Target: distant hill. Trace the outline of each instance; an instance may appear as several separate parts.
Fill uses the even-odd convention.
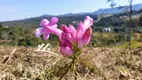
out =
[[[106,14],[115,14],[122,13],[126,11],[126,8],[114,7],[116,8],[112,8],[98,9],[97,11],[91,12],[78,13],[72,14],[74,13],[69,13],[61,15],[58,16],[66,16],[79,15],[92,14],[93,15]],[[133,11],[138,11],[142,9],[142,4],[137,4],[133,5]],[[123,7],[128,7],[126,6],[120,6]]]
[[[60,19],[58,23],[59,25],[63,23],[67,24],[71,24],[76,25],[76,23],[83,20],[86,15],[88,15],[93,18],[93,19],[97,21],[98,20],[102,20],[101,18],[103,18],[102,16],[100,19],[100,15],[99,14],[103,15],[107,15],[109,14],[113,15],[115,14],[119,14],[126,11],[125,10],[124,8],[119,9],[119,7],[116,7],[114,8],[100,9],[94,12],[90,12],[78,13],[69,13],[61,15],[56,16]],[[1,24],[4,26],[8,26],[12,27],[15,26],[30,27],[37,27],[41,26],[39,25],[41,20],[44,18],[51,19],[51,17],[55,16],[53,15],[46,15],[46,14],[38,17],[34,17],[20,20],[9,21],[1,22],[0,23]],[[137,5],[133,5],[133,10],[136,11],[142,11],[142,4],[135,4]],[[106,18],[108,17],[105,17],[106,21],[107,20]]]
[[[4,25],[2,26],[7,26],[11,27],[15,26],[30,27],[37,27],[41,26],[39,25],[42,19],[47,18],[49,20],[54,16],[45,15],[43,16],[42,14],[42,16],[30,18],[21,20],[10,21],[0,22],[0,24]],[[98,16],[97,18],[97,15],[86,14],[82,15],[77,15],[65,16],[59,15],[61,16],[57,16],[60,20],[59,19],[58,25],[64,24],[63,23],[68,25],[69,24],[77,25],[76,24],[77,22],[82,21],[83,21],[86,15],[88,15],[94,19],[95,20],[97,20]]]
[[[120,7],[116,7],[114,8],[100,9],[91,14],[97,14],[95,15],[102,14],[116,14],[121,13],[126,11],[126,8],[121,8],[120,10]],[[137,5],[133,5],[133,11],[137,11],[142,9],[142,4],[135,4]],[[123,5],[122,7],[124,7]]]

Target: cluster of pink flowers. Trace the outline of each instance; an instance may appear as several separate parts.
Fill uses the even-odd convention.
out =
[[[41,35],[43,35],[45,40],[47,40],[49,38],[50,34],[51,33],[57,35],[59,38],[59,44],[61,53],[65,56],[72,56],[74,53],[74,48],[76,48],[80,49],[84,46],[82,45],[87,45],[90,41],[92,32],[92,28],[91,27],[93,24],[93,19],[91,17],[87,16],[86,16],[83,23],[81,22],[80,22],[77,24],[78,26],[76,30],[72,25],[67,26],[63,24],[61,25],[61,29],[57,28],[57,24],[56,23],[58,22],[58,18],[57,17],[53,17],[49,22],[47,19],[43,19],[40,24],[43,27],[41,27],[37,29],[36,28],[35,35],[36,37],[40,38]]]

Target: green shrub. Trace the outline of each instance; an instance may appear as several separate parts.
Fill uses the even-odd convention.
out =
[[[131,43],[130,48],[133,49],[137,48],[142,47],[142,43],[137,41],[131,41]],[[120,48],[129,48],[129,42],[126,42],[118,46]]]

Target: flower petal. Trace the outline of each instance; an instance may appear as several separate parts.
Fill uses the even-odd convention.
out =
[[[80,30],[78,30],[76,36],[77,34],[77,39],[82,38],[83,32]]]
[[[35,36],[39,38],[40,38],[41,35],[43,35],[43,28],[39,27],[41,28],[37,28],[35,32]]]
[[[68,56],[72,56],[73,54],[73,50],[69,47],[67,46],[65,47],[66,53]]]
[[[50,21],[49,26],[55,25],[58,21],[58,18],[56,17],[52,17]]]
[[[90,27],[91,28],[87,28],[87,29],[84,33],[82,38],[83,44],[87,45],[90,41],[92,32],[92,28]]]
[[[61,46],[60,47],[60,52],[61,52],[64,57],[66,53],[65,47]]]
[[[72,38],[72,42],[74,43],[78,42],[77,41],[76,29],[71,25],[69,25],[69,28],[70,34]]]
[[[62,33],[62,30],[61,30],[55,27],[58,25],[55,25],[51,27],[47,26],[45,28],[48,32],[52,33],[60,37]]]
[[[86,16],[83,23],[85,28],[86,29],[91,26],[93,25],[93,19],[91,17],[87,16]]]
[[[44,35],[44,40],[47,40],[49,38],[50,34],[49,32],[45,32]]]
[[[81,38],[79,38],[78,41],[78,48],[82,48],[83,46],[83,42]]]
[[[73,26],[69,24],[69,30],[71,33],[75,33],[76,35],[76,30]]]
[[[69,33],[70,31],[68,27],[66,25],[62,24],[61,26],[61,30],[65,33]]]
[[[60,50],[64,57],[65,56],[71,56],[73,54],[72,45],[67,41],[61,41],[59,42],[60,48]]]
[[[85,30],[84,26],[82,22],[81,22],[79,23],[78,24],[77,31],[80,30],[83,32],[85,31]]]
[[[47,26],[49,23],[50,22],[46,19],[43,19],[40,24],[42,26]]]
[[[67,37],[71,44],[72,42],[72,45],[74,41],[73,40],[73,36],[72,38],[71,34],[67,33]]]
[[[77,30],[76,36],[77,34],[77,39],[82,38],[82,36],[84,32],[84,28],[82,23],[81,21],[78,25]]]

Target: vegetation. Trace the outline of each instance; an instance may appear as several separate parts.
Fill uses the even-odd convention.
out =
[[[83,49],[85,53],[84,53],[79,56],[79,61],[77,64],[77,71],[78,79],[85,80],[90,80],[94,79],[103,80],[105,79],[110,80],[127,80],[131,79],[136,80],[141,80],[142,78],[142,58],[141,60],[142,54],[141,56],[142,49],[140,48],[129,51],[127,49],[109,48],[96,48],[91,47]],[[27,79],[34,80],[58,80],[61,75],[60,74],[62,73],[63,65],[64,65],[69,62],[69,60],[62,57],[61,57],[60,53],[58,56],[51,55],[51,57],[48,52],[48,56],[32,56],[37,53],[33,51],[37,49],[36,48],[28,47],[30,48],[24,47],[18,47],[14,54],[13,55],[8,61],[4,63],[5,59],[6,59],[6,55],[10,55],[10,54],[13,50],[16,47],[6,46],[0,46],[0,53],[1,51],[0,58],[0,63],[1,61],[0,68],[0,79],[5,80]],[[63,79],[67,80],[68,79],[73,79],[74,76],[72,71],[69,71],[69,72]],[[54,52],[59,53],[59,51],[57,51],[57,47],[54,47],[53,50]]]
[[[55,44],[57,44],[56,40],[57,38],[55,36],[51,35],[51,38],[47,41],[43,40],[43,38],[36,38],[34,35],[34,30],[36,29],[32,28],[28,28],[17,26],[13,27],[12,27],[5,29],[3,26],[0,30],[2,30],[0,37],[1,44],[0,42],[0,44],[14,45],[21,46],[36,46],[42,43],[48,43],[49,42],[54,45]],[[51,39],[52,37],[52,41]]]
[[[109,16],[105,18],[103,18],[97,22],[94,23],[96,24],[92,27],[93,29],[93,33],[94,31],[91,42],[92,43],[91,45],[95,47],[115,47],[120,45],[128,41],[128,31],[129,21],[126,19],[120,20],[122,19],[120,19],[116,17],[120,17],[120,13],[119,15]],[[4,26],[0,25],[0,44],[7,45],[5,44],[10,45],[27,46],[37,46],[39,44],[44,43],[48,43],[48,41],[51,45],[56,46],[58,44],[56,40],[57,40],[57,37],[53,35],[51,35],[50,39],[46,41],[41,38],[36,38],[34,35],[35,28],[33,27],[29,27],[13,26],[15,27]],[[141,18],[141,14],[139,17],[135,18],[132,19],[133,27],[131,30],[131,36],[132,34],[131,40],[138,41],[136,42],[141,42],[142,40],[142,35]],[[111,28],[111,31],[109,32],[105,32],[103,29],[106,27]],[[78,18],[74,16],[73,19],[77,19]],[[114,22],[112,22],[116,20],[117,19],[116,23]],[[128,47],[124,47],[122,48],[126,48]],[[66,19],[65,17],[64,21]],[[113,19],[116,18],[115,20]],[[119,24],[122,23],[124,24]],[[118,24],[120,25],[117,25]]]
[[[117,17],[119,16],[113,15],[115,16],[111,16],[104,18],[100,19],[95,25],[96,26],[112,26],[117,27],[122,25],[123,23],[124,25],[124,21],[121,19]]]
[[[134,11],[132,15],[132,19],[133,20],[129,21],[129,14],[126,12],[118,14],[102,15],[101,16],[88,14],[69,16],[58,16],[60,20],[58,24],[60,29],[61,23],[69,24],[71,23],[76,26],[75,24],[84,19],[85,16],[88,15],[93,18],[95,23],[92,27],[93,31],[92,34],[92,38],[90,43],[87,47],[83,49],[83,53],[79,56],[79,61],[76,66],[77,72],[77,76],[79,80],[89,80],[93,79],[102,80],[142,80],[142,43],[142,13],[141,15],[142,10],[138,11]],[[39,52],[41,53],[35,52],[37,46],[43,43],[50,43],[52,47],[51,52],[59,53],[58,38],[54,35],[51,34],[49,40],[44,41],[43,37],[37,39],[34,35],[35,29],[40,26],[40,21],[44,18],[51,19],[52,16],[45,17],[46,15],[39,17],[21,20],[13,21],[1,22],[0,25],[0,72],[0,80],[37,80],[58,80],[59,76],[60,78],[62,73],[66,72],[63,69],[63,65],[67,64],[70,60],[63,57],[59,54],[56,56],[49,53]],[[67,80],[70,79],[72,80],[75,76],[71,70],[63,79]],[[110,31],[105,31],[104,28],[110,28]],[[128,50],[130,43],[131,50]],[[16,49],[12,55],[11,54],[14,49]],[[35,56],[35,54],[41,55],[41,56]],[[48,56],[43,56],[41,54],[45,54]],[[116,4],[112,4],[113,7]],[[129,43],[130,39],[132,41]],[[131,25],[131,30],[130,28]]]

